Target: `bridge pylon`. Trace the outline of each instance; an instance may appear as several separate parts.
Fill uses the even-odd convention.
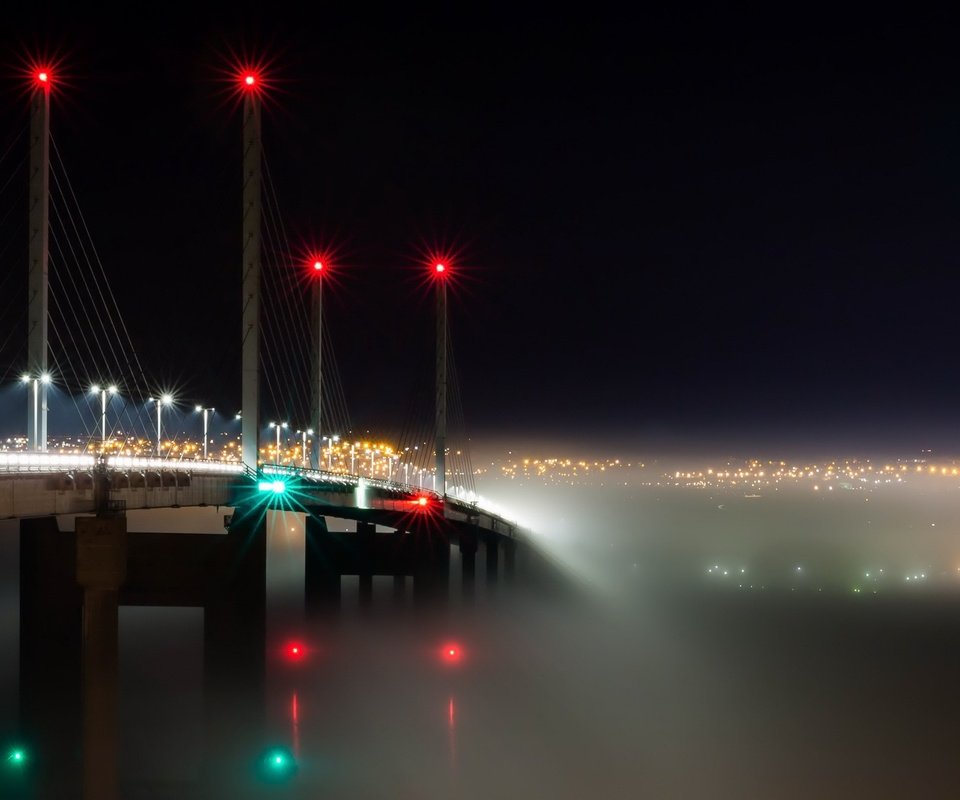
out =
[[[241,436],[241,455],[243,464],[254,471],[258,467],[260,420],[259,404],[260,384],[260,349],[261,331],[260,314],[261,274],[261,205],[262,159],[260,80],[254,72],[247,72],[240,76],[240,83],[243,94],[243,188],[242,349],[241,364],[242,379]]]
[[[446,495],[445,461],[447,422],[447,289],[446,285],[447,267],[444,263],[439,262],[434,265],[436,289],[436,392],[435,415],[435,461],[436,491],[441,496]]]
[[[48,70],[40,69],[34,77],[34,86],[31,98],[29,172],[29,229],[27,368],[23,382],[32,388],[27,397],[27,424],[28,446],[31,451],[45,451],[47,442],[48,344],[49,201],[50,141],[50,94],[52,75]]]

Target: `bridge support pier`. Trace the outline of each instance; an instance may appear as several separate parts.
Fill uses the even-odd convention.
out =
[[[503,540],[504,562],[504,575],[506,583],[513,583],[516,573],[516,557],[517,543],[511,539],[506,538]]]
[[[81,690],[83,594],[76,581],[76,539],[72,533],[60,531],[55,516],[23,519],[20,523],[20,680],[19,702],[20,733],[35,751],[33,789],[37,798],[70,797],[83,782],[77,746],[81,740],[83,703]]]
[[[375,524],[362,522],[357,522],[357,539],[359,562],[359,605],[361,610],[369,611],[372,605],[373,595],[373,564],[376,530]]]
[[[234,796],[243,793],[250,761],[263,746],[262,737],[265,728],[266,618],[266,520],[262,510],[236,508],[225,546],[217,549],[212,563],[208,566],[211,585],[204,603],[204,624],[203,685],[206,756],[204,760],[204,778],[211,795],[224,794],[228,788],[235,788]]]
[[[490,534],[485,537],[484,545],[485,543],[486,559],[485,563],[486,569],[486,582],[489,584],[495,584],[498,578],[499,566],[499,537],[494,534]]]
[[[126,518],[121,516],[76,517],[75,525],[77,556],[76,582],[83,588],[82,663],[83,725],[83,797],[87,800],[113,800],[119,796],[117,757],[119,752],[117,683],[118,675],[118,625],[119,591],[126,578],[127,558],[127,541]]]
[[[461,559],[461,592],[464,599],[469,602],[473,600],[475,595],[475,585],[476,555],[478,547],[478,541],[475,533],[461,533],[459,539],[459,548]]]
[[[414,598],[417,603],[423,605],[434,605],[446,600],[449,595],[449,543],[446,536],[433,531],[422,531],[415,531],[412,535],[418,537],[414,578]]]
[[[305,605],[308,615],[315,616],[339,610],[341,597],[341,574],[343,563],[343,554],[337,540],[329,535],[325,517],[311,515],[306,516],[305,527],[306,544],[305,563]]]

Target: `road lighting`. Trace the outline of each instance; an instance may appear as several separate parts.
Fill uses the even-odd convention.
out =
[[[307,436],[309,435],[313,436],[314,432],[312,428],[309,428],[305,430],[298,430],[297,433],[302,435],[302,446],[301,451],[303,466],[304,470],[308,468],[309,464],[308,464],[306,447],[307,445]],[[319,461],[318,463],[318,470],[319,468]]]
[[[157,410],[157,437],[156,454],[159,458],[161,455],[161,437],[162,433],[161,420],[161,411],[163,406],[173,405],[174,399],[170,393],[164,393],[158,398],[148,398],[148,402],[155,402]]]
[[[214,408],[207,408],[197,404],[196,411],[203,414],[203,460],[207,460],[208,456],[208,413],[216,412]]]
[[[322,437],[327,439],[329,443],[328,452],[328,470],[333,472],[333,452],[335,444],[339,443],[340,439],[340,436],[336,434],[330,437]]]
[[[269,427],[276,429],[276,465],[280,466],[280,432],[281,428],[285,429],[289,426],[287,422],[280,423],[270,422]]]
[[[101,399],[101,450],[102,454],[106,454],[106,422],[107,396],[116,394],[118,390],[116,385],[111,385],[102,389],[99,385],[92,385],[90,391],[94,394],[100,393]]]
[[[33,389],[33,430],[29,434],[31,449],[35,451],[46,451],[46,438],[45,433],[41,442],[40,425],[40,389],[41,385],[45,387],[51,383],[51,374],[44,372],[36,376],[32,376],[25,372],[21,377],[21,382],[27,385],[32,383]],[[47,393],[44,392],[44,399]]]

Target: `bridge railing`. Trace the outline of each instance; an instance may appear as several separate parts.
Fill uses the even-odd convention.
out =
[[[92,455],[72,454],[37,453],[6,452],[0,454],[0,472],[21,472],[34,473],[70,471],[80,469],[93,469],[96,465],[96,457]]]

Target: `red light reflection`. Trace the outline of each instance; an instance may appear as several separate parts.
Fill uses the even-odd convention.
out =
[[[445,642],[440,649],[440,655],[443,662],[449,665],[455,665],[461,663],[463,659],[463,649],[457,642]]]
[[[283,650],[284,657],[290,662],[299,662],[305,659],[307,655],[307,648],[301,641],[290,641],[285,644]]]

